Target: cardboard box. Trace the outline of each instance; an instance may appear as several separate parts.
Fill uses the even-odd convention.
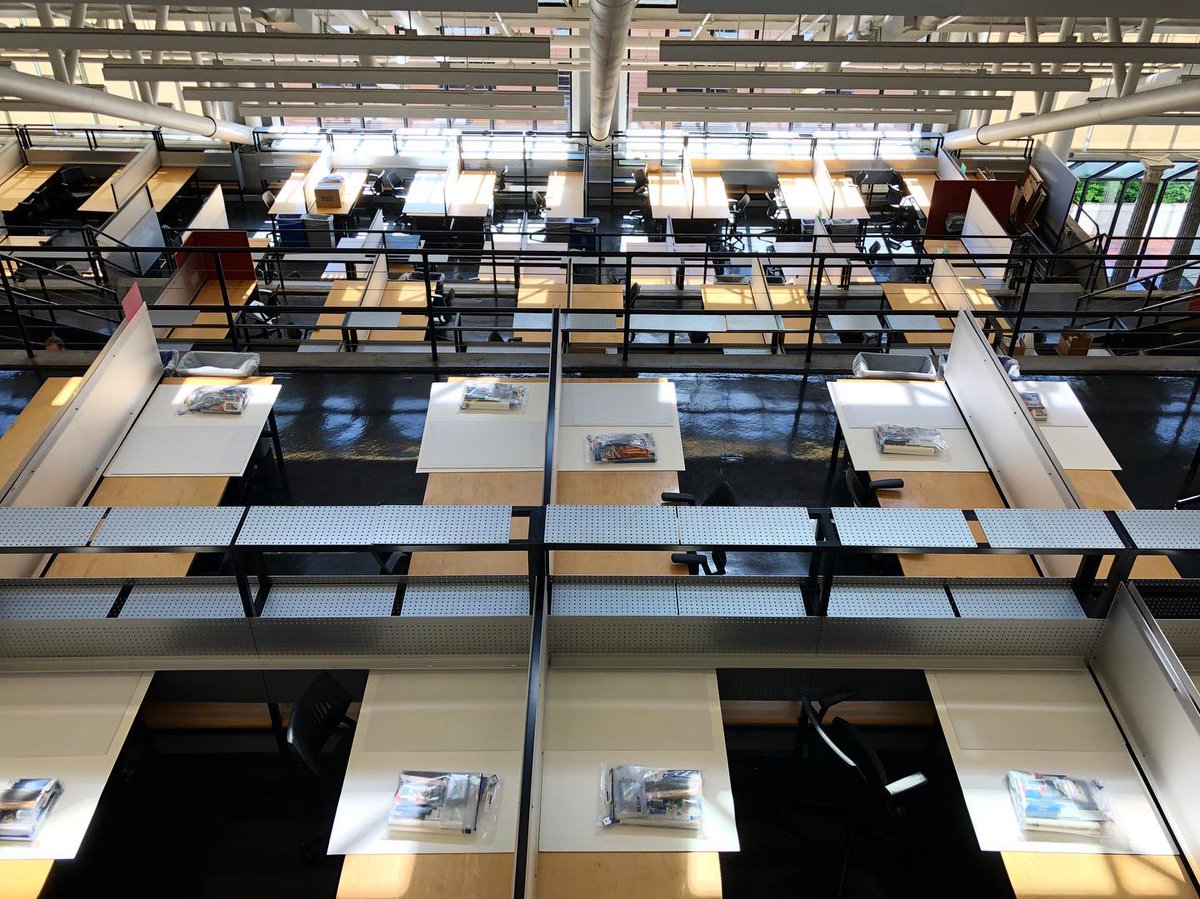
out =
[[[1062,333],[1057,344],[1057,350],[1060,355],[1077,356],[1086,356],[1093,343],[1093,339],[1091,334],[1084,332],[1072,331],[1066,328]]]
[[[332,176],[321,179],[314,189],[316,205],[320,207],[338,207],[342,205],[342,200],[344,184],[342,178],[337,176]]]

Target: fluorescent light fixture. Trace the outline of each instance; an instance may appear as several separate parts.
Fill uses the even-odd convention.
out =
[[[843,62],[875,64],[888,63],[928,64],[947,63],[979,64],[990,63],[1062,63],[1067,64],[1129,62],[1157,64],[1200,63],[1200,44],[1164,43],[1126,43],[1115,45],[1107,43],[951,43],[798,41],[784,42],[723,39],[703,42],[663,40],[658,48],[661,62],[682,63]]]
[[[1052,75],[926,72],[779,72],[684,68],[649,69],[646,82],[650,88],[772,88],[881,89],[947,91],[972,90],[1028,90],[1089,91],[1093,81],[1089,76],[1069,75]]]
[[[375,67],[288,64],[272,65],[221,65],[113,63],[102,65],[105,81],[240,82],[266,83],[309,82],[336,84],[355,84],[364,83],[389,85],[442,84],[458,86],[502,86],[553,87],[558,85],[558,72],[554,67],[522,68],[484,64],[469,67],[419,67],[415,66]]]
[[[228,32],[196,32],[169,30],[126,30],[47,28],[2,28],[0,32],[0,50],[141,50],[175,52],[205,51],[259,54],[273,53],[290,54],[311,58],[330,55],[387,56],[457,58],[550,59],[550,37],[343,34]]]

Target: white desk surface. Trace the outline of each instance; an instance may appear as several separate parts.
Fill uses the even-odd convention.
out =
[[[343,255],[336,256],[334,261],[328,262],[321,276],[323,280],[339,280],[347,278],[347,264],[369,266],[377,256],[370,254],[349,256]],[[338,240],[337,250],[361,249],[365,242],[366,238],[360,237],[343,237]]]
[[[541,852],[714,852],[739,850],[715,671],[591,671],[552,668],[547,677],[544,715],[542,804],[539,847]],[[617,764],[698,768],[703,774],[704,825],[701,832],[637,826],[603,828],[598,824],[602,811],[600,787],[604,770]]]
[[[411,180],[405,195],[404,214],[412,216],[442,216],[446,214],[446,201],[445,192],[446,170],[418,170]]]
[[[853,465],[857,471],[988,471],[971,433],[943,383],[922,381],[890,381],[867,379],[840,379],[829,383],[830,393]],[[948,447],[945,453],[935,456],[923,456],[879,453],[872,429],[883,424],[939,428]]]
[[[657,172],[649,175],[647,192],[653,218],[660,221],[669,218],[687,219],[691,217],[691,202],[682,172]]]
[[[928,682],[981,850],[990,851],[1175,855],[1174,849],[1130,755],[1096,685],[1087,670],[1013,671],[1015,670],[926,671]],[[1100,837],[1020,830],[1005,777],[1013,768],[1102,780],[1116,820],[1110,832]]]
[[[463,412],[458,409],[464,387],[463,383],[436,383],[431,386],[429,411],[426,417],[417,464],[417,472],[516,471],[541,470],[544,465],[547,418],[548,388],[544,382],[527,384],[526,404],[520,412]]]
[[[408,855],[434,853],[498,853],[515,851],[518,816],[527,677],[525,670],[435,671],[392,670],[370,672],[328,847],[328,854]],[[492,834],[412,834],[402,838],[388,838],[386,823],[402,769],[478,772],[500,776],[496,826]]]
[[[863,203],[861,193],[856,185],[849,178],[833,176],[834,198],[833,209],[830,218],[835,219],[854,219],[865,220],[870,218],[870,214]]]
[[[827,384],[842,428],[871,428],[884,423],[897,423],[918,427],[966,429],[967,425],[944,382],[936,381],[908,381],[873,379],[840,379]],[[902,421],[895,421],[897,414],[903,417]]]
[[[721,175],[715,173],[699,174],[693,173],[693,192],[691,213],[690,217],[694,220],[727,220],[730,214],[729,201],[725,184]]]
[[[280,390],[280,384],[247,383],[250,392],[247,407],[240,416],[205,414],[178,415],[177,409],[198,385],[191,383],[158,385],[104,473],[105,477],[182,476],[216,476],[237,477],[243,474]]]
[[[452,187],[447,191],[446,202],[446,212],[449,216],[473,218],[484,218],[490,214],[493,206],[496,175],[495,171],[461,171]],[[405,212],[409,212],[406,203]]]
[[[1071,386],[1066,382],[1038,381],[1017,381],[1017,389],[1038,392],[1047,408],[1048,420],[1038,425],[1063,469],[1101,470],[1121,470],[1120,466],[1082,407]]]
[[[561,172],[555,171],[550,174],[545,198],[547,214],[558,217],[581,217],[585,215],[584,192],[584,180],[582,172]]]
[[[777,181],[790,219],[816,219],[824,214],[818,190],[811,175],[780,175]]]
[[[0,677],[0,780],[28,777],[56,777],[63,783],[63,792],[44,822],[35,844],[0,842],[0,860],[37,859],[66,859],[75,857],[97,807],[104,788],[154,673],[148,672],[92,674],[8,674]]]
[[[672,382],[654,380],[618,384],[610,383],[592,384],[564,382],[559,417],[563,426],[618,426],[627,428],[652,426],[667,427],[678,426],[678,417],[675,386]]]

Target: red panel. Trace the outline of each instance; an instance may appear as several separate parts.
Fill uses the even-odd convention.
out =
[[[956,213],[965,214],[973,191],[979,194],[981,199],[998,221],[1007,228],[1013,195],[1016,188],[1016,182],[996,180],[970,180],[962,181],[938,180],[934,185],[925,233],[926,237],[946,237],[945,224],[947,216]]]
[[[216,277],[216,256],[220,256],[220,263],[226,280],[251,280],[255,278],[255,265],[250,253],[247,235],[241,231],[213,230],[192,231],[182,246],[187,247],[229,247],[233,249],[224,252],[195,254],[177,253],[177,265],[182,265],[184,259],[189,255],[199,255],[201,263],[209,277]]]
[[[121,306],[125,318],[132,318],[144,304],[138,284],[135,282],[131,286],[121,302]]]

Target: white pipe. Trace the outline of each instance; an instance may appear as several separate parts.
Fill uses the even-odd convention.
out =
[[[85,26],[88,3],[74,3],[72,7],[69,26],[75,30]],[[78,69],[80,54],[80,50],[69,50],[65,55],[65,62],[68,78],[68,83],[73,83],[76,77]]]
[[[51,107],[63,107],[81,112],[110,116],[235,143],[253,143],[253,130],[249,127],[204,116],[199,116],[169,108],[116,96],[103,91],[76,85],[65,85],[52,79],[28,75],[10,69],[0,68],[0,92],[8,96],[46,104]]]
[[[1072,37],[1075,27],[1076,19],[1072,17],[1063,17],[1058,35],[1058,43],[1067,43]],[[1038,113],[1044,113],[1052,111],[1057,92],[1049,91],[1043,93],[1039,106]],[[1061,74],[1063,67],[1061,61],[1050,64],[1049,73],[1055,75]]]
[[[1187,111],[1200,109],[1200,80],[1137,92],[1128,96],[1090,102],[1051,112],[949,133],[944,140],[945,147],[950,150],[984,146],[1004,140],[1015,139],[1171,112]]]
[[[1142,62],[1132,62],[1129,66],[1120,92],[1120,96],[1126,96],[1136,92],[1141,75],[1142,67]],[[1144,18],[1141,23],[1136,41],[1142,43],[1149,43],[1153,36],[1157,22],[1155,18]]]
[[[47,54],[55,78],[64,83],[69,83],[70,79],[68,74],[64,55],[62,50],[50,49]],[[51,28],[55,25],[49,2],[37,2],[35,6],[40,25],[44,28]]]
[[[430,36],[438,34],[437,28],[420,11],[412,11],[392,10],[391,14],[393,21],[403,29],[415,31],[418,36]]]
[[[589,21],[590,135],[592,140],[601,143],[606,142],[611,134],[612,122],[623,64],[626,56],[631,22],[636,0],[591,0],[589,7]]]
[[[1121,44],[1123,40],[1121,30],[1120,19],[1116,17],[1107,17],[1105,21],[1109,42],[1113,44]],[[1123,89],[1126,73],[1125,66],[1121,62],[1113,61],[1112,70],[1114,90],[1114,95],[1119,95]]]

